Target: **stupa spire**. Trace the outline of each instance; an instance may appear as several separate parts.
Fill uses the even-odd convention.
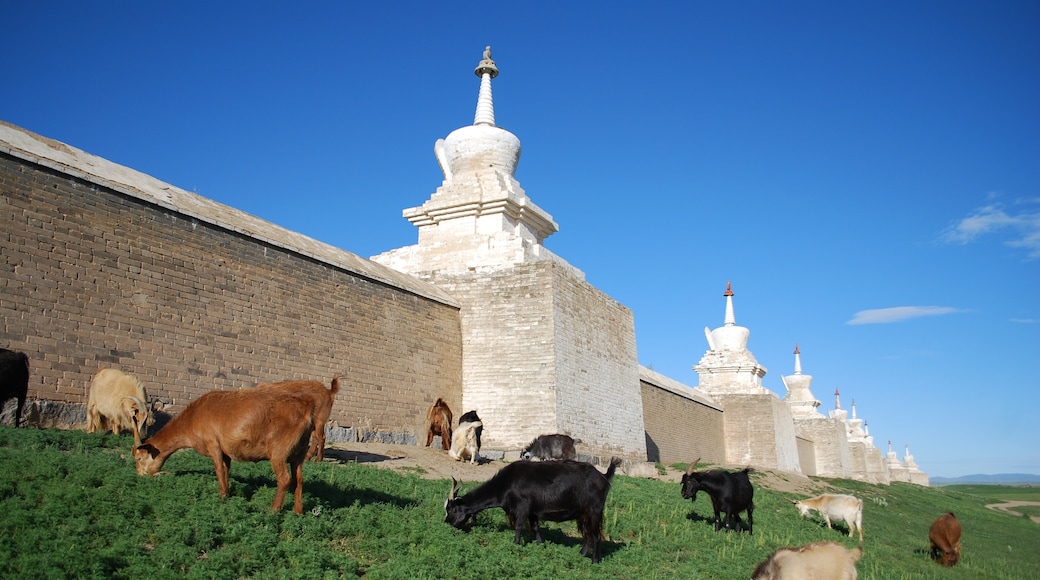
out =
[[[491,47],[487,46],[484,51],[483,58],[474,71],[477,76],[481,78],[478,100],[474,121],[474,125],[482,125],[495,126],[495,122],[491,80],[499,75],[496,64],[491,58]]]
[[[798,343],[796,343],[794,352],[795,358],[794,374],[799,375],[802,373],[802,370],[800,358],[800,352],[798,347]]]
[[[736,324],[733,304],[733,298],[734,294],[731,288],[731,281],[727,281],[726,291],[724,293],[724,297],[726,297],[726,305],[724,325],[727,326],[733,326]]]
[[[835,396],[835,407],[836,411],[841,409],[840,404],[840,394],[838,389],[837,387],[834,394]]]

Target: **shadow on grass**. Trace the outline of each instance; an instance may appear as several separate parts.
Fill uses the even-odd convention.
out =
[[[557,527],[547,527],[544,522],[540,527],[541,535],[544,543],[558,545],[579,550],[584,541],[582,537],[569,535]],[[601,558],[605,558],[621,549],[625,544],[603,539],[599,540],[599,549]],[[533,531],[530,527],[526,527],[521,536],[522,545],[537,544]],[[507,522],[498,522],[496,527],[499,532],[508,533],[510,538],[514,538],[515,530],[509,526]],[[485,522],[485,526],[492,527],[489,523]]]
[[[344,488],[331,485],[323,481],[310,481],[304,476],[304,509],[311,509],[315,503],[334,509],[356,505],[383,504],[401,508],[409,508],[417,506],[418,502],[412,499],[406,499],[369,488]],[[231,476],[230,493],[250,500],[260,490],[265,488],[276,489],[277,485],[273,475],[269,476]],[[287,501],[291,501],[293,490],[291,487],[287,494]]]
[[[685,516],[689,521],[704,523],[711,527],[714,531],[715,527],[715,521],[714,516],[704,516],[692,511]],[[743,532],[745,533],[749,531],[748,523],[743,519],[737,516],[736,521],[736,530],[731,530],[729,531]],[[726,531],[724,527],[723,527],[718,530],[719,534]]]
[[[401,457],[393,457],[385,455],[358,451],[335,449],[326,449],[324,455],[326,461],[332,459],[344,463],[377,463],[394,459],[401,459]]]

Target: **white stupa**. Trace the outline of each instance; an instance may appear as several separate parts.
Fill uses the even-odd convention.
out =
[[[426,271],[455,271],[488,270],[555,258],[543,245],[543,240],[559,230],[551,215],[533,203],[515,177],[521,151],[520,140],[511,132],[496,126],[491,81],[499,74],[488,46],[474,72],[481,80],[473,124],[454,130],[445,138],[436,140],[434,151],[445,178],[441,185],[422,206],[405,209],[402,215],[418,227],[419,241],[416,246],[395,250],[375,257],[376,261],[407,271],[419,266]]]
[[[795,420],[824,418],[823,414],[818,411],[821,402],[814,397],[810,389],[813,376],[803,373],[800,358],[800,351],[796,342],[794,353],[795,358],[794,369],[794,374],[786,376],[781,375],[781,379],[787,391],[784,400],[788,402],[791,407],[792,414]]]
[[[838,419],[844,421],[847,419],[847,411],[842,409],[840,405],[840,393],[837,387],[834,394],[835,396],[835,408],[829,412],[829,416],[834,419]]]
[[[851,417],[847,421],[848,426],[849,440],[855,442],[861,442],[865,443],[866,434],[863,428],[864,420],[857,417],[855,400],[853,400],[851,404]]]
[[[767,373],[767,369],[759,363],[747,347],[750,332],[748,328],[736,325],[733,302],[734,294],[729,281],[724,295],[726,302],[724,325],[714,330],[705,329],[705,334],[709,349],[693,368],[699,375],[699,389],[708,394],[766,394],[771,392],[762,386],[762,377]]]

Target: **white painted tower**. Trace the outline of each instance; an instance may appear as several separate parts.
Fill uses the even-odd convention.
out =
[[[473,125],[461,127],[435,143],[434,150],[445,179],[423,205],[404,210],[403,216],[419,228],[418,243],[373,257],[375,261],[436,284],[459,300],[463,340],[462,412],[476,409],[484,425],[482,440],[485,450],[517,451],[539,434],[566,433],[582,441],[577,452],[604,458],[614,455],[645,462],[646,446],[633,315],[630,310],[587,283],[582,272],[544,247],[544,240],[559,229],[552,216],[531,201],[514,176],[521,151],[519,138],[496,125],[491,82],[499,73],[488,46],[475,71],[481,82]]]

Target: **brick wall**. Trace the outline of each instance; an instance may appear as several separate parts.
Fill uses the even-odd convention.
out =
[[[641,380],[644,421],[646,435],[648,460],[668,465],[679,462],[691,462],[700,458],[702,462],[720,464],[725,462],[723,439],[723,414],[721,410],[675,393],[645,380]]]
[[[115,366],[142,378],[150,396],[170,400],[172,413],[206,390],[243,388],[259,382],[293,379],[329,380],[336,374],[346,375],[331,417],[345,427],[408,434],[424,434],[425,408],[440,395],[455,407],[461,402],[461,334],[458,308],[286,248],[171,210],[64,171],[0,152],[0,346],[29,353],[32,363],[30,398],[84,404],[90,377],[100,368]]]

